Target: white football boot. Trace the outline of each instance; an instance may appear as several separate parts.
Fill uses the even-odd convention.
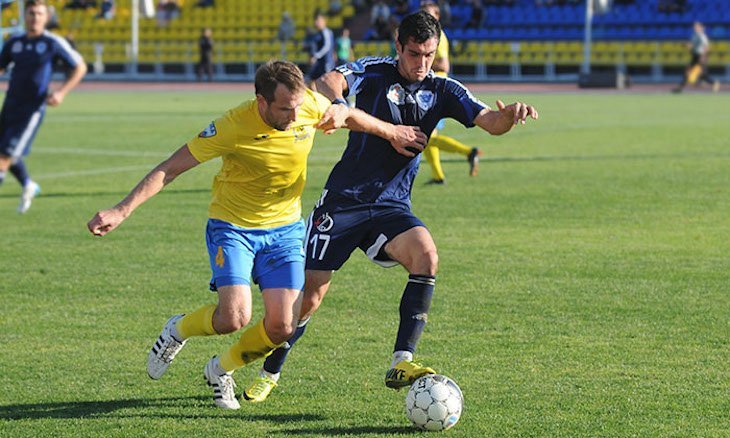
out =
[[[172,336],[172,331],[176,322],[182,318],[185,314],[179,314],[170,318],[165,324],[159,337],[151,349],[148,355],[147,366],[147,370],[149,377],[156,380],[161,378],[175,357],[183,347],[187,341],[185,340],[181,342],[176,339]]]
[[[235,410],[240,409],[240,404],[235,395],[235,389],[236,385],[232,377],[231,373],[226,373],[220,374],[215,370],[219,368],[216,363],[217,357],[213,357],[206,365],[204,369],[204,377],[208,385],[212,387],[214,391],[214,403],[221,408]]]
[[[21,200],[19,205],[17,209],[18,213],[22,214],[26,212],[30,208],[33,198],[37,196],[40,192],[40,186],[34,181],[30,180],[23,188],[21,196]]]

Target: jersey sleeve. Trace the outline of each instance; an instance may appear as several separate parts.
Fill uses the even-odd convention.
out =
[[[11,46],[13,41],[14,40],[10,39],[4,43],[0,52],[0,69],[6,69],[12,60],[11,56]]]
[[[367,65],[372,63],[373,60],[378,60],[383,58],[365,57],[336,67],[335,70],[341,73],[346,79],[348,86],[348,90],[347,96],[353,96],[359,93],[367,84],[368,75],[366,73]]]
[[[447,77],[445,85],[445,115],[458,121],[466,127],[473,127],[476,116],[484,109],[490,109],[490,107],[478,99],[465,87],[459,82]]]
[[[201,163],[223,155],[235,149],[236,139],[236,132],[234,122],[230,111],[213,122],[195,137],[188,142],[187,145],[192,155]]]
[[[55,51],[54,56],[62,60],[66,64],[72,68],[84,62],[82,57],[65,39],[58,37],[54,37],[54,49]]]
[[[322,117],[327,109],[331,106],[331,103],[327,97],[318,92],[308,89],[307,89],[304,103],[301,108],[301,117],[310,121],[314,124],[318,122]]]

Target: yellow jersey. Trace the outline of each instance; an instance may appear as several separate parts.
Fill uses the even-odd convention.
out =
[[[449,43],[446,35],[442,30],[441,32],[439,41],[434,58],[434,62],[440,59],[449,57]],[[436,75],[443,77],[447,77],[447,72],[439,71],[435,71]]]
[[[301,197],[306,179],[307,157],[312,148],[315,132],[313,125],[317,123],[331,104],[327,97],[307,89],[304,101],[297,115],[297,119],[287,131],[279,131],[266,124],[259,113],[256,100],[252,99],[227,112],[187,144],[192,155],[201,163],[217,157],[222,157],[222,167],[214,179],[212,189],[212,200],[209,207],[209,217],[225,221],[244,228],[274,228],[292,223],[301,219]]]

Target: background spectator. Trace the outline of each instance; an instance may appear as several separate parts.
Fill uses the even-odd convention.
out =
[[[96,17],[107,20],[111,20],[113,18],[116,11],[115,4],[114,0],[103,0],[100,7],[99,13]]]
[[[198,81],[202,81],[205,74],[209,82],[212,82],[213,72],[213,65],[212,61],[214,44],[212,38],[212,30],[209,28],[204,28],[199,39],[199,53],[200,59],[196,70]]]
[[[335,44],[335,48],[337,60],[336,64],[339,65],[345,64],[350,61],[354,59],[354,54],[352,48],[352,42],[350,38],[350,32],[348,28],[344,27],[341,31],[340,36],[336,40]]]
[[[49,18],[45,28],[48,30],[52,30],[60,28],[60,24],[58,18],[58,16],[56,10],[54,6],[48,6],[48,12]]]
[[[378,0],[373,6],[371,10],[371,27],[374,33],[374,39],[382,40],[386,40],[390,38],[391,29],[390,20],[390,9],[384,0]]]
[[[296,27],[294,22],[291,16],[288,11],[284,11],[282,14],[281,20],[279,25],[277,37],[283,43],[293,39],[295,34]]]
[[[470,0],[469,2],[471,5],[471,15],[469,20],[466,24],[465,28],[473,28],[477,29],[481,28],[481,25],[484,18],[484,11],[483,6],[481,0]]]

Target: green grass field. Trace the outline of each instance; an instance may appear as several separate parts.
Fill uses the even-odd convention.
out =
[[[428,167],[424,165],[414,190],[414,210],[429,226],[439,247],[440,273],[429,321],[416,358],[457,380],[465,395],[465,413],[449,436],[606,436],[730,436],[730,124],[728,95],[584,94],[501,95],[507,102],[519,98],[538,106],[541,119],[500,138],[449,124],[445,132],[485,150],[481,175],[469,179],[465,161],[456,156],[444,162],[448,185],[427,187]],[[146,355],[166,318],[216,300],[207,290],[209,270],[203,235],[210,183],[219,164],[210,162],[184,175],[105,238],[92,238],[84,225],[97,210],[113,206],[150,169],[224,110],[251,95],[247,93],[97,93],[78,91],[59,108],[49,110],[27,163],[44,191],[24,217],[15,213],[20,188],[10,175],[0,190],[0,222],[4,231],[0,263],[2,311],[0,315],[0,436],[397,436],[417,434],[404,416],[404,393],[388,390],[382,385],[397,327],[398,303],[407,276],[399,267],[383,271],[357,252],[336,275],[330,293],[288,362],[278,388],[267,402],[231,412],[216,409],[202,377],[202,366],[238,338],[233,336],[191,340],[162,381],[150,381],[145,372]],[[344,132],[318,137],[311,159],[303,213],[310,210],[345,142]],[[259,364],[236,372],[239,394]],[[261,301],[254,299],[254,319],[261,317]]]

